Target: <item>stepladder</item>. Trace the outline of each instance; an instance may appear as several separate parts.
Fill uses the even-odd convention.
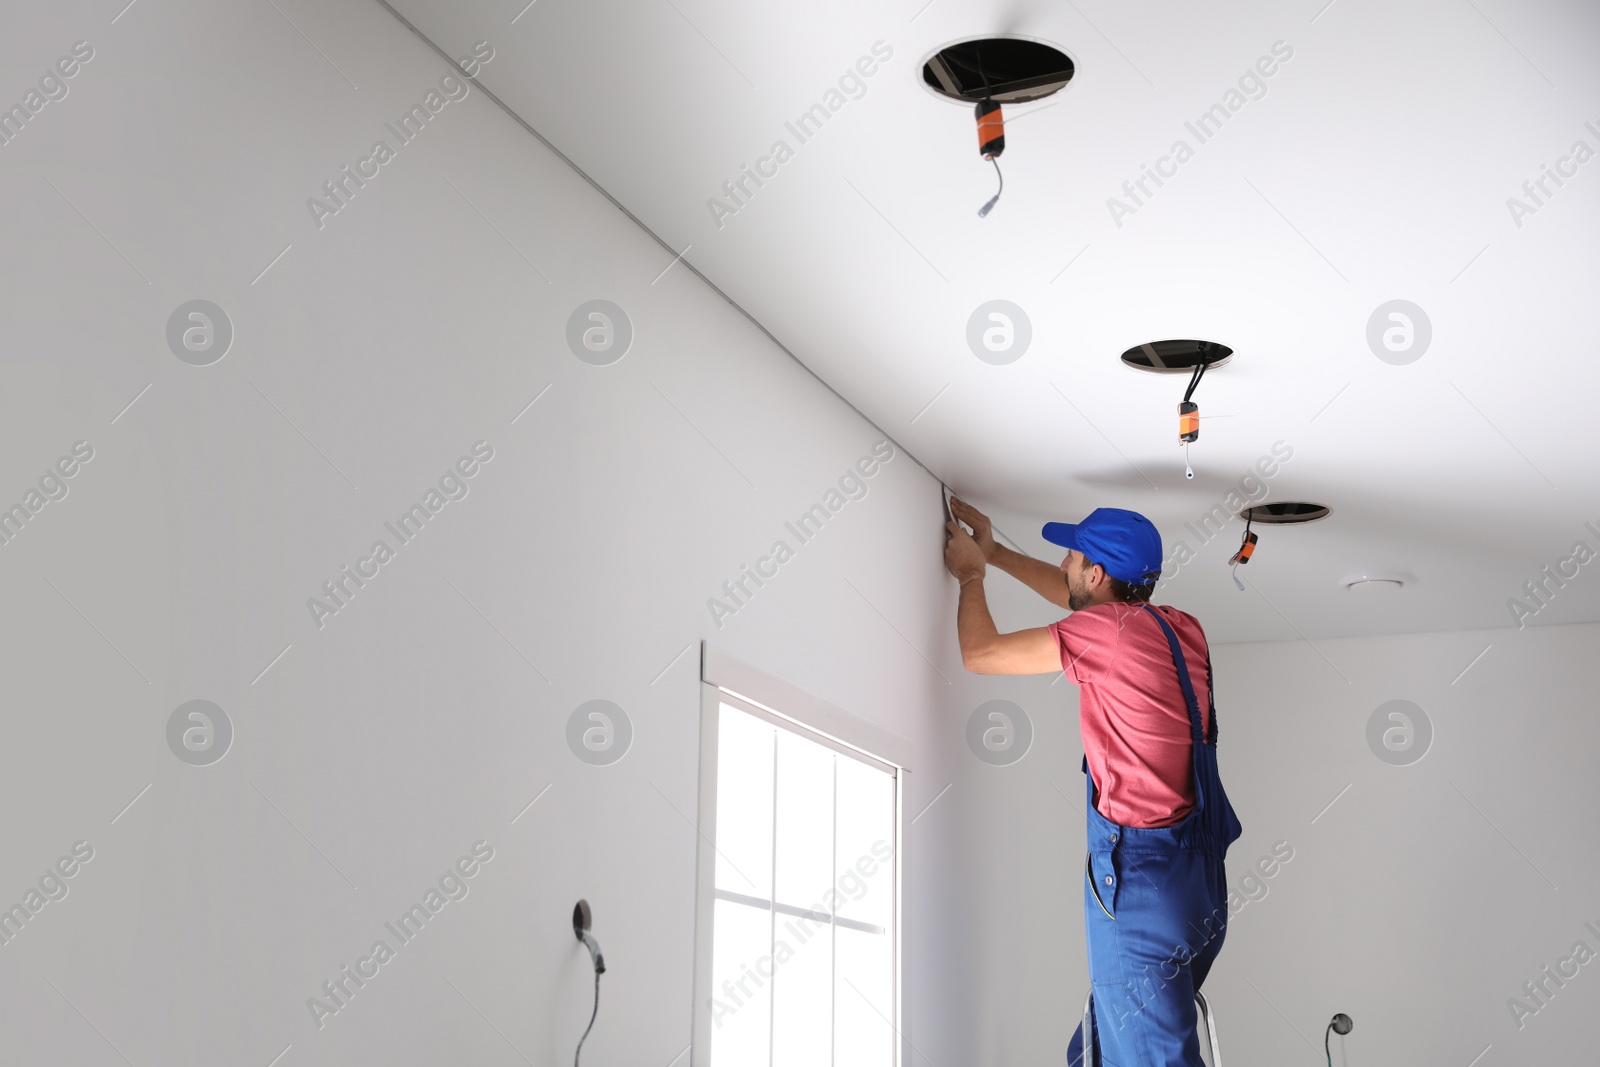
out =
[[[1198,991],[1194,994],[1197,1013],[1197,1025],[1205,1030],[1206,1040],[1202,1045],[1202,1053],[1210,1053],[1206,1060],[1210,1067],[1222,1067],[1220,1048],[1214,1015],[1204,994]],[[1094,1033],[1093,999],[1091,994],[1086,997],[1082,1022],[1084,1067],[1104,1067],[1098,1061],[1095,1051],[1098,1047]]]

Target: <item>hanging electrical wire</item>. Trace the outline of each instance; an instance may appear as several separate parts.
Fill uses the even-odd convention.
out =
[[[582,1048],[593,1027],[598,1010],[601,971],[596,970],[595,977],[594,1005],[589,1022],[575,1050],[574,1067],[578,1067]]]
[[[580,899],[574,909],[572,917],[573,932],[578,940],[584,944],[590,954],[595,980],[594,1003],[589,1022],[575,1050],[574,1067],[579,1067],[581,1050],[592,1030],[597,1016],[601,976],[606,970],[606,965],[598,943],[590,932],[592,921],[592,911],[587,901]]]
[[[997,161],[992,157],[988,157],[994,164],[997,175],[999,179],[999,186],[995,195],[980,208],[978,212],[979,217],[985,217],[996,204],[1003,190],[1003,176],[1000,172]]]
[[[974,53],[985,90],[985,98],[975,105],[975,115],[977,123],[980,155],[994,165],[999,181],[999,188],[994,196],[978,210],[979,217],[985,217],[996,204],[1003,190],[1003,176],[998,165],[998,158],[1005,149],[1002,105],[992,99],[990,87],[981,59],[981,49],[975,48]]]
[[[1234,583],[1237,589],[1242,592],[1246,587],[1237,575],[1238,567],[1248,563],[1253,553],[1259,537],[1249,529],[1254,515],[1247,511],[1245,532],[1240,547],[1230,559],[1231,571]]]

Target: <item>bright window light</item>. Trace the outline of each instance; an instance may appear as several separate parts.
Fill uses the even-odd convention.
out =
[[[721,702],[717,714],[714,905],[712,915],[710,1064],[714,1067],[893,1067],[897,1062],[897,771],[893,768],[779,718]]]

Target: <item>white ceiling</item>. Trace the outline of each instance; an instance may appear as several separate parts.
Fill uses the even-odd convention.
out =
[[[1333,506],[1331,518],[1298,530],[1264,530],[1245,594],[1233,589],[1225,565],[1241,526],[1209,543],[1163,594],[1204,617],[1215,640],[1241,640],[1509,626],[1508,598],[1582,539],[1600,548],[1600,474],[1589,424],[1600,377],[1589,319],[1600,280],[1600,161],[1586,164],[1518,227],[1506,201],[1581,140],[1598,149],[1600,7],[1579,1],[1435,0],[1217,4],[824,2],[784,8],[722,0],[398,0],[396,8],[453,56],[486,38],[498,52],[482,83],[765,327],[812,370],[1031,551],[1045,553],[1037,526],[1106,505],[1144,510],[1171,540],[1216,502],[1278,440],[1294,450],[1271,484],[1271,499],[1314,499]],[[993,32],[1031,36],[1069,52],[1079,73],[1058,97],[1009,109],[1004,197],[986,220],[975,211],[994,191],[994,170],[978,157],[971,109],[933,96],[919,82],[922,60],[948,42]],[[1174,423],[1183,380],[1124,369],[1116,356],[1131,345],[1166,337],[1214,338],[1238,353],[1199,387],[1204,427],[1187,484]],[[1032,320],[1033,344],[1019,361],[1000,367],[977,360],[964,341],[968,315],[987,299],[1014,301]],[[1433,325],[1430,349],[1409,366],[1380,362],[1365,342],[1368,317],[1393,298],[1419,304]],[[785,129],[881,40],[893,54],[806,144]],[[1185,129],[1279,41],[1293,53],[1206,144]],[[706,202],[782,139],[795,155],[720,228]],[[1182,138],[1195,154],[1119,227],[1106,203]],[[1600,619],[1599,563],[1557,593],[1536,623]],[[1362,570],[1405,571],[1418,582],[1394,597],[1355,597],[1338,580]]]

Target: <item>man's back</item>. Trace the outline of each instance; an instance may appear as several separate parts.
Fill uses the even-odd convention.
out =
[[[1110,820],[1129,827],[1169,826],[1179,822],[1193,807],[1194,799],[1190,721],[1169,645],[1159,624],[1139,604],[1105,603],[1079,611],[1051,625],[1067,678],[1081,686],[1080,721],[1085,754],[1098,791],[1096,809]],[[1206,639],[1198,620],[1175,607],[1151,605],[1174,629],[1186,659],[1205,728],[1210,729],[1208,654]]]

